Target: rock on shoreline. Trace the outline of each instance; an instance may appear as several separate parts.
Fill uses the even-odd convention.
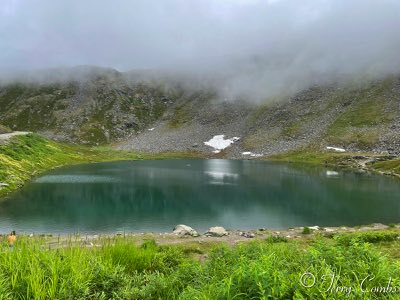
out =
[[[337,227],[329,227],[311,226],[307,227],[312,231],[308,234],[303,234],[304,227],[295,227],[283,229],[274,229],[262,228],[244,231],[236,229],[232,230],[226,230],[222,227],[211,227],[205,234],[200,234],[190,226],[180,224],[175,227],[173,232],[166,232],[162,233],[152,232],[130,232],[124,233],[123,236],[143,238],[155,238],[160,241],[166,241],[170,239],[175,240],[182,238],[189,239],[193,238],[196,240],[207,241],[211,239],[236,242],[240,240],[245,240],[255,238],[264,238],[270,236],[279,236],[289,238],[298,238],[310,236],[317,234],[327,235],[360,232],[386,230],[400,230],[400,224],[393,224],[387,225],[378,223],[349,227],[345,226]],[[103,238],[117,237],[122,236],[122,233],[100,234],[58,234],[31,233],[17,232],[18,235],[32,238],[37,236],[49,238],[73,238],[87,240],[95,240]],[[0,237],[8,235],[8,232],[0,233]]]
[[[229,235],[225,228],[224,227],[216,226],[218,227],[213,227],[209,228],[209,229],[205,234],[205,236],[220,237]]]
[[[173,230],[173,234],[180,236],[190,236],[195,237],[199,236],[198,232],[190,226],[182,224],[180,224],[175,226]],[[210,227],[206,233],[205,232],[204,236],[211,237],[219,237],[228,236],[229,234],[227,230],[223,227],[219,226],[214,226],[216,227]]]
[[[195,237],[199,236],[199,235],[196,230],[195,230],[191,227],[186,225],[180,224],[178,225],[176,225],[173,230],[173,233],[179,236],[190,236]]]

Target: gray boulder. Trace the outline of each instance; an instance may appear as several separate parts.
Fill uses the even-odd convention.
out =
[[[177,225],[176,225],[173,230],[173,233],[180,236],[193,236],[195,237],[200,235],[194,230],[194,229],[189,226],[181,224]]]
[[[218,227],[213,227],[209,228],[209,230],[204,234],[207,236],[218,237],[227,236],[228,234],[228,232],[223,227],[217,226]]]

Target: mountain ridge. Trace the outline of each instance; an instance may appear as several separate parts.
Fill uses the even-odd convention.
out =
[[[218,91],[188,87],[175,78],[168,79],[168,74],[158,77],[153,72],[121,72],[111,69],[81,67],[70,71],[69,75],[52,76],[53,80],[14,80],[0,83],[0,124],[15,130],[36,132],[53,139],[82,144],[113,144],[119,149],[155,152],[192,150],[210,153],[213,149],[203,144],[216,135],[224,135],[228,138],[236,136],[241,139],[222,152],[228,157],[241,157],[243,152],[261,153],[267,155],[311,147],[320,149],[332,145],[355,151],[385,152],[398,155],[400,146],[400,76],[390,76],[380,80],[343,84],[334,83],[322,86],[312,86],[291,96],[280,99],[267,99],[262,103],[256,103],[242,99],[228,101],[219,97]]]

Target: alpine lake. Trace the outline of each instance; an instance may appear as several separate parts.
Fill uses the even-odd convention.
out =
[[[29,234],[34,233],[71,234],[77,233],[90,234],[125,232],[171,232],[176,224],[186,224],[201,232],[212,226],[222,226],[228,229],[250,229],[265,228],[276,229],[300,226],[351,226],[375,223],[398,223],[400,219],[400,181],[394,178],[357,172],[334,170],[328,168],[250,160],[239,160],[200,159],[196,160],[163,160],[129,161],[76,165],[57,169],[43,174],[6,198],[0,200],[0,233],[15,230]]]

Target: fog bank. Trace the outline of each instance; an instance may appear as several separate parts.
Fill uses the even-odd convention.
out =
[[[4,0],[0,6],[0,73],[4,78],[29,70],[90,65],[112,68],[125,72],[131,70],[160,70],[194,82],[216,87],[222,96],[230,99],[240,97],[258,100],[295,92],[312,84],[352,78],[372,79],[400,72],[400,33],[400,1],[394,0],[216,0],[138,0],[134,1],[124,0],[109,1],[103,0],[55,0]]]

